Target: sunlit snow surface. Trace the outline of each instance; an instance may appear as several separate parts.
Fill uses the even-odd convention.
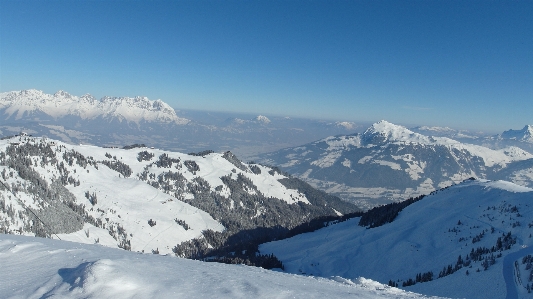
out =
[[[125,97],[105,97],[100,100],[97,100],[89,94],[79,97],[71,95],[64,91],[59,91],[53,95],[46,94],[41,91],[33,90],[14,91],[0,94],[0,109],[6,109],[5,113],[9,115],[8,118],[12,116],[16,119],[20,119],[25,114],[36,112],[42,112],[55,118],[64,117],[70,115],[78,116],[82,119],[93,119],[97,117],[116,117],[120,120],[132,121],[137,123],[143,121],[173,122],[177,124],[187,124],[189,120],[177,116],[174,110],[167,104],[160,100],[152,101],[145,97],[137,97],[133,98]]]
[[[86,223],[82,230],[66,234],[58,234],[60,239],[91,244],[96,243],[116,248],[120,241],[110,236],[109,229],[110,225],[120,226],[125,230],[130,241],[132,251],[146,252],[157,251],[163,254],[172,253],[173,247],[182,242],[201,237],[203,230],[223,231],[224,227],[208,213],[190,205],[171,193],[166,193],[139,179],[138,174],[146,170],[155,176],[170,171],[180,172],[189,183],[199,176],[210,184],[210,190],[228,198],[232,194],[222,181],[221,177],[231,174],[234,178],[240,175],[246,177],[256,186],[257,190],[246,190],[250,193],[261,192],[264,196],[277,198],[290,204],[309,203],[305,195],[297,190],[285,188],[278,180],[286,177],[278,173],[269,174],[270,168],[259,165],[255,166],[262,171],[259,175],[247,170],[240,170],[217,152],[204,156],[197,156],[149,148],[138,148],[129,150],[114,148],[104,148],[87,145],[73,145],[38,137],[14,137],[0,141],[0,152],[12,144],[24,143],[49,145],[57,159],[68,168],[72,177],[79,181],[78,187],[68,183],[66,187],[74,196],[77,204],[86,205],[88,214],[106,224],[104,229]],[[131,177],[126,177],[102,164],[97,167],[90,165],[83,167],[75,163],[69,164],[63,157],[63,153],[74,151],[97,161],[120,161],[128,165],[132,171]],[[199,166],[199,170],[192,172],[184,167],[180,169],[172,168],[160,168],[152,165],[162,155],[167,155],[171,158],[194,162]],[[49,164],[40,165],[41,157],[31,156],[35,171],[50,184],[61,175],[55,165]],[[6,190],[0,190],[0,199],[5,200],[7,206],[12,206],[15,213],[24,212],[24,207]],[[22,190],[16,194],[24,204],[38,210],[34,196]],[[4,180],[7,185],[18,184],[23,185],[27,182],[15,173]],[[5,224],[10,231],[20,230],[24,225],[17,217],[13,217],[13,221]],[[137,158],[140,151],[145,151],[153,154],[153,159],[140,161]],[[86,192],[97,195],[98,203],[94,206],[89,202]],[[182,220],[189,225],[190,229],[186,229],[176,223],[176,219]],[[0,173],[5,169],[8,173],[12,170],[5,166],[0,166]],[[183,197],[193,198],[192,193],[184,192]],[[150,218],[158,224],[151,227],[148,222]],[[220,191],[215,190],[217,186],[222,187]]]
[[[532,298],[526,289],[530,273],[521,258],[533,253],[533,189],[502,181],[487,181],[481,180],[464,182],[426,197],[404,209],[393,222],[374,228],[366,228],[358,225],[360,217],[310,233],[298,235],[289,239],[267,243],[260,246],[261,254],[274,254],[282,261],[287,272],[326,277],[338,276],[350,279],[362,276],[384,283],[400,280],[414,279],[417,274],[432,271],[434,275],[433,281],[416,284],[405,289],[423,294],[463,298]],[[481,247],[490,248],[496,244],[496,239],[510,232],[517,242],[508,250],[502,251],[503,257],[497,258],[495,264],[484,270],[480,262],[472,262],[471,267],[464,267],[445,277],[437,278],[441,270],[448,265],[455,265],[460,254],[463,258],[474,249]],[[481,233],[485,234],[477,242],[473,239]],[[520,271],[515,271],[515,260]]]
[[[38,238],[0,234],[0,298],[7,298],[198,298],[427,298],[427,297],[382,285],[371,280],[360,278],[353,280],[316,278],[276,272],[254,267],[201,262],[168,256],[142,254],[107,248],[99,245],[92,245]]]

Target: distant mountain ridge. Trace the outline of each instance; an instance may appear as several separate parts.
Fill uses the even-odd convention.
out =
[[[480,145],[493,149],[500,149],[511,146],[516,146],[533,154],[533,125],[527,125],[522,129],[517,130],[511,129],[495,135],[491,135],[480,132],[472,132],[465,130],[458,130],[447,127],[437,127],[421,126],[410,128],[413,132],[420,133],[426,135],[438,137],[446,137],[465,143]]]
[[[78,97],[61,90],[52,95],[44,93],[42,91],[31,89],[32,90],[14,91],[0,94],[0,109],[4,110],[4,114],[7,120],[33,116],[41,117],[42,114],[56,119],[69,116],[77,116],[84,120],[99,118],[138,123],[142,121],[151,122],[174,123],[178,125],[188,124],[189,120],[177,116],[173,108],[161,100],[152,101],[145,97],[107,97],[97,100],[89,94]]]
[[[533,126],[531,125],[526,125],[523,129],[519,130],[508,130],[503,132],[499,137],[503,139],[508,139],[533,143]]]
[[[404,127],[383,120],[374,124],[361,134],[333,136],[315,142],[262,155],[258,161],[272,165],[278,165],[287,171],[297,175],[316,187],[366,207],[392,200],[399,200],[428,193],[436,189],[448,186],[471,177],[493,179],[507,179],[526,186],[533,186],[533,170],[529,162],[533,158],[533,154],[516,147],[511,147],[495,150],[483,146],[460,142],[446,137],[433,137],[414,132]]]
[[[141,143],[163,149],[184,152],[196,152],[205,150],[226,151],[230,150],[242,158],[253,160],[256,154],[272,151],[286,147],[298,145],[331,135],[352,133],[359,126],[350,122],[336,122],[319,120],[237,113],[187,110],[176,110],[161,100],[151,100],[145,97],[110,97],[106,96],[99,100],[88,94],[81,96],[74,96],[65,91],[59,91],[54,94],[47,94],[37,89],[0,93],[0,136],[12,136],[23,131],[35,136],[46,136],[74,144],[91,144],[101,146],[123,146],[128,144]]]

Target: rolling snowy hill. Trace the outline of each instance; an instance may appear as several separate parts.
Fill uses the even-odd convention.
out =
[[[89,245],[38,238],[0,234],[0,293],[2,298],[111,298],[115,299],[138,298],[345,298],[349,297],[362,298],[427,298],[426,296],[404,291],[361,278],[354,280],[313,278],[270,271],[254,267],[201,262],[166,256],[144,255],[107,248],[96,245]]]
[[[323,277],[338,276],[350,279],[362,276],[384,283],[395,284],[404,289],[429,295],[468,298],[530,298],[529,290],[533,287],[531,280],[533,257],[533,190],[504,181],[482,181],[470,180],[438,191],[415,202],[403,209],[391,223],[377,223],[379,217],[356,218],[310,233],[299,235],[289,239],[267,243],[260,246],[261,254],[273,253],[284,263],[286,272]],[[376,227],[371,228],[367,223],[376,223]]]
[[[0,141],[0,232],[15,234],[46,236],[90,244],[95,243],[139,252],[172,253],[187,257],[198,257],[222,246],[228,246],[228,239],[237,233],[247,232],[248,242],[257,237],[259,228],[276,228],[288,230],[318,217],[338,215],[357,211],[356,207],[337,198],[315,190],[310,186],[275,169],[255,164],[243,164],[230,152],[220,153],[206,152],[195,154],[185,154],[149,148],[138,145],[123,149],[69,144],[45,138],[18,136]]]
[[[361,134],[345,135],[330,137],[305,145],[285,149],[263,155],[259,161],[273,165],[277,165],[307,181],[316,187],[356,203],[360,206],[366,208],[393,200],[399,200],[428,193],[436,189],[451,185],[470,177],[494,179],[501,179],[501,173],[513,169],[503,178],[527,186],[533,186],[533,179],[530,162],[533,155],[517,147],[494,150],[482,146],[464,143],[445,137],[435,137],[423,135],[385,121],[381,121],[374,124]]]

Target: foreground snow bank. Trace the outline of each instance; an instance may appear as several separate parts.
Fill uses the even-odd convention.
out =
[[[51,297],[86,298],[277,298],[337,298],[346,297],[369,298],[426,298],[424,296],[389,287],[363,278],[356,280],[314,278],[269,271],[260,268],[212,263],[207,263],[167,256],[141,254],[99,246],[30,237],[0,234],[0,293],[3,298],[47,298]]]

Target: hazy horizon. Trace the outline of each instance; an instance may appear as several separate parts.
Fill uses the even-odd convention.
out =
[[[257,1],[26,1],[0,1],[0,88],[1,92],[35,88],[51,94],[60,89],[75,95],[90,93],[99,98],[106,96],[146,96],[151,99],[160,99],[179,109],[223,111],[308,118],[370,122],[384,119],[394,123],[452,127],[477,131],[496,132],[519,128],[532,123],[529,111],[533,111],[533,40],[529,38],[533,28],[533,2],[529,1]]]

